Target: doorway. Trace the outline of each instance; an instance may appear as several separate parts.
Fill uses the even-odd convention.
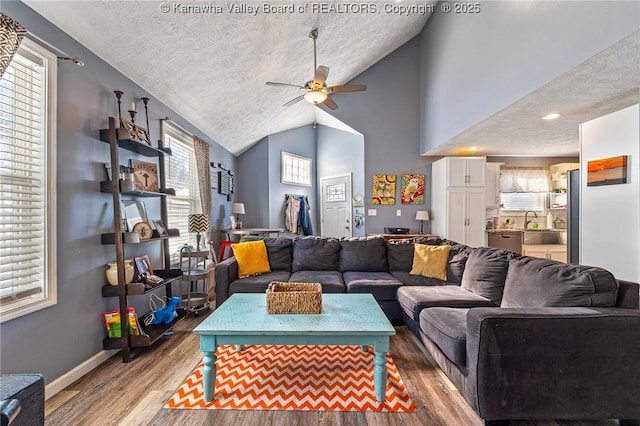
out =
[[[340,238],[352,236],[352,178],[350,174],[321,178],[321,235],[323,236]]]

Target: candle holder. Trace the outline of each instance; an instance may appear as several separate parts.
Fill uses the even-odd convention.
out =
[[[148,106],[149,98],[145,97],[140,98],[143,102],[145,110],[146,120],[147,130],[150,130],[149,123],[148,110]]]
[[[131,110],[127,111],[129,112],[131,118],[131,122],[135,127],[135,117],[137,113],[135,110]]]
[[[117,99],[118,109],[118,117],[120,121],[122,119],[121,110],[121,97],[125,93],[119,90],[115,90],[114,93]],[[120,125],[122,128],[122,123]]]

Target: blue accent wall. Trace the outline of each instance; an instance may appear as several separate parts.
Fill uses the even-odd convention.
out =
[[[57,184],[58,221],[57,226],[57,281],[58,301],[57,305],[0,324],[0,372],[5,373],[43,373],[47,384],[66,373],[100,352],[105,334],[100,316],[102,312],[117,308],[117,299],[101,297],[101,288],[106,282],[105,276],[106,264],[115,260],[114,246],[101,244],[100,233],[113,232],[113,209],[110,194],[100,193],[100,181],[106,179],[103,163],[110,160],[109,145],[98,140],[99,129],[108,127],[108,116],[117,116],[117,106],[113,90],[124,90],[123,105],[130,105],[133,98],[150,97],[149,109],[151,140],[155,142],[160,136],[160,118],[172,117],[180,126],[211,143],[211,159],[236,167],[236,157],[202,133],[185,119],[151,96],[146,91],[64,33],[21,2],[2,0],[2,12],[21,23],[31,33],[72,55],[84,58],[85,66],[81,68],[68,61],[58,63],[57,112],[57,161],[58,165]],[[133,247],[127,245],[126,258],[149,253],[153,266],[160,264],[160,243],[147,243]],[[213,196],[212,224],[217,227],[221,219],[231,214],[230,202]],[[159,218],[159,203],[148,201],[148,217]],[[121,151],[122,163],[136,156],[128,151]],[[137,296],[133,296],[142,306],[142,314],[148,310],[148,304]]]

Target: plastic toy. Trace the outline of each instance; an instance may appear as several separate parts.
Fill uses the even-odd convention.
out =
[[[154,312],[154,319],[152,324],[162,324],[160,323],[168,324],[172,322],[177,316],[176,308],[181,301],[181,297],[172,297],[166,306],[159,309]]]

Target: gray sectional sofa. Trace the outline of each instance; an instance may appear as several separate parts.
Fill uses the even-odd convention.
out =
[[[305,237],[291,240],[281,238],[265,240],[272,273],[238,279],[236,259],[230,258],[216,266],[216,293],[218,305],[235,292],[263,292],[271,280],[321,282],[324,292],[371,292],[394,324],[404,323],[415,334],[438,365],[458,388],[466,400],[487,423],[501,423],[509,419],[621,419],[624,423],[637,424],[640,417],[640,285],[620,280],[604,269],[523,256],[504,250],[484,247],[474,248],[435,238],[419,240],[422,244],[449,244],[450,248],[446,281],[410,274],[415,240],[384,240],[380,238],[355,238],[344,240],[319,237]]]

